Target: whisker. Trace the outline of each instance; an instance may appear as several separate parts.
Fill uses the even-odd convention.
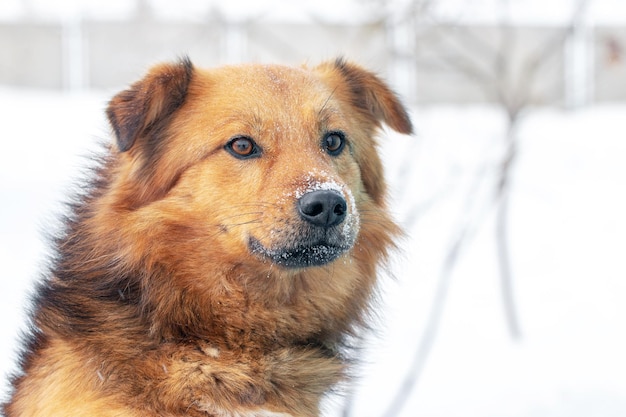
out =
[[[229,227],[240,226],[252,224],[261,224],[262,222],[262,221],[258,219],[256,220],[252,220],[244,222],[236,223],[230,223],[224,224],[224,226]]]
[[[241,217],[250,216],[259,216],[263,214],[263,212],[261,211],[251,211],[253,212],[246,213],[234,214],[231,216],[227,216],[218,218],[216,223],[214,224],[221,224],[227,221]]]
[[[338,87],[335,87],[329,95],[328,97],[320,109],[318,113],[318,116],[322,116],[323,113],[326,107],[335,93]]]
[[[277,203],[269,202],[255,202],[253,203],[240,203],[230,206],[231,208],[236,207],[258,206],[263,207],[277,207],[281,206]]]

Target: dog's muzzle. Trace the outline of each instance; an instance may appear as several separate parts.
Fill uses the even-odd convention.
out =
[[[336,190],[314,190],[303,194],[296,202],[296,206],[300,219],[300,225],[290,232],[288,236],[282,238],[279,244],[274,243],[271,247],[266,247],[257,239],[252,236],[249,240],[249,247],[251,252],[278,265],[288,268],[299,268],[325,265],[335,260],[353,247],[358,229],[358,215],[350,212],[346,199]]]

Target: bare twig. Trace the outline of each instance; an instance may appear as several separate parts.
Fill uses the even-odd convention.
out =
[[[539,71],[556,51],[562,47],[579,22],[587,8],[588,0],[579,0],[569,24],[564,31],[552,40],[546,43],[543,48],[527,60],[522,71],[518,87],[512,95],[508,104],[504,103],[508,114],[508,121],[507,132],[505,137],[506,149],[500,165],[499,179],[495,197],[499,202],[496,216],[496,241],[498,252],[497,258],[500,274],[502,298],[506,320],[512,338],[516,340],[521,339],[522,335],[514,294],[508,234],[508,229],[511,177],[514,162],[517,155],[518,142],[516,132],[521,110],[529,104],[530,98],[530,90],[529,86],[536,77]]]
[[[517,309],[514,295],[512,270],[510,256],[508,233],[509,207],[512,166],[517,154],[516,126],[519,119],[518,114],[512,119],[508,118],[507,139],[507,148],[500,166],[499,178],[496,190],[495,201],[497,206],[496,219],[496,242],[498,253],[497,260],[500,273],[501,290],[505,316],[511,336],[515,340],[521,339],[522,335],[520,321],[518,317]]]
[[[495,177],[486,170],[474,179],[472,188],[477,188],[485,181],[495,181],[489,201],[483,201],[482,210],[463,217],[444,258],[433,301],[424,330],[406,375],[383,417],[397,417],[418,384],[438,334],[455,266],[476,233],[482,225],[486,216],[495,208],[495,238],[504,314],[511,337],[516,341],[522,338],[522,330],[515,298],[509,241],[510,200],[512,184],[512,174],[518,151],[517,129],[523,110],[532,103],[532,85],[544,67],[572,34],[586,11],[589,0],[577,0],[576,7],[569,23],[562,31],[547,41],[536,51],[525,59],[521,66],[513,70],[517,29],[506,19],[501,19],[499,43],[494,46],[476,36],[470,30],[460,38],[447,27],[447,31],[437,31],[438,38],[451,53],[434,55],[428,64],[451,68],[464,75],[489,96],[495,98],[507,114],[507,130],[503,137],[504,151],[495,172]],[[501,0],[502,11],[508,7],[508,0]],[[473,206],[472,196],[466,202],[467,207]],[[416,215],[410,213],[411,224],[415,221]],[[432,28],[436,30],[442,26],[435,23]],[[429,6],[430,2],[420,3]]]
[[[579,24],[588,8],[589,0],[578,0],[573,14],[566,27],[552,39],[545,43],[541,49],[540,49],[526,61],[523,69],[520,73],[521,76],[515,89],[515,95],[521,98],[520,102],[528,103],[530,91],[528,87],[536,77],[538,72],[563,46]]]
[[[460,226],[456,228],[458,232],[446,254],[438,281],[436,290],[424,330],[412,361],[408,370],[388,409],[384,412],[383,417],[394,417],[398,416],[418,383],[431,352],[439,330],[454,270],[463,251],[469,244],[482,225],[490,210],[484,207],[472,210],[470,214],[462,218]],[[489,167],[486,165],[478,171],[472,184],[466,195],[465,207],[472,208],[475,204],[475,198],[483,184],[490,176],[486,174]]]

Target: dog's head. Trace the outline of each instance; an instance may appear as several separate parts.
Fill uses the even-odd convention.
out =
[[[156,222],[146,229],[146,237],[155,229],[168,232],[150,238],[166,240],[178,251],[206,251],[205,257],[215,256],[232,265],[261,263],[287,269],[326,265],[349,253],[354,247],[364,226],[376,228],[375,222],[385,225],[387,218],[383,213],[385,188],[381,163],[376,151],[375,135],[382,122],[402,133],[411,133],[411,121],[397,98],[379,78],[357,66],[341,60],[325,63],[313,69],[263,65],[232,66],[207,71],[195,69],[187,59],[175,64],[166,64],[155,67],[140,81],[111,99],[107,113],[114,130],[120,155],[120,189],[125,190],[115,204],[137,213],[136,223]]]

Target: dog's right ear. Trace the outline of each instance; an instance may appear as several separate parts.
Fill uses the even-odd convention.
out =
[[[106,111],[109,121],[114,130],[119,150],[125,152],[132,148],[138,138],[146,135],[156,126],[163,122],[183,104],[194,70],[189,58],[185,57],[177,63],[161,64],[152,68],[144,78],[129,87],[112,98]]]

